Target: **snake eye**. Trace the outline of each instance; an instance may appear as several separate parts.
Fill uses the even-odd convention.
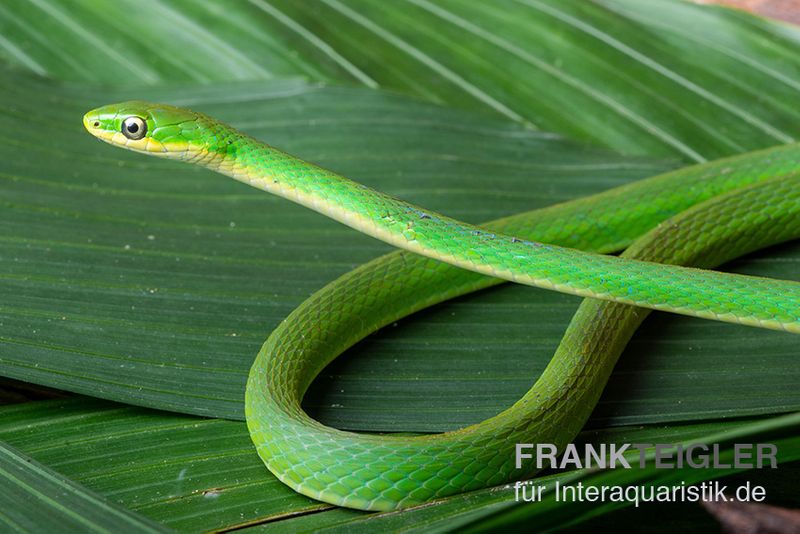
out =
[[[128,139],[135,140],[141,139],[145,136],[147,129],[147,124],[143,119],[137,116],[130,116],[125,119],[122,124],[121,131]]]

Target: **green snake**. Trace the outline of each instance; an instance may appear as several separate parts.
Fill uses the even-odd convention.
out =
[[[316,292],[271,333],[252,366],[245,394],[246,417],[253,442],[269,471],[298,492],[336,505],[369,510],[390,510],[533,475],[534,467],[514,465],[516,443],[549,443],[561,448],[576,436],[595,406],[620,353],[649,310],[658,310],[800,334],[800,283],[715,272],[695,267],[709,268],[756,249],[800,237],[800,145],[786,145],[681,169],[577,200],[475,226],[414,206],[280,151],[201,113],[162,104],[133,101],[96,108],[83,116],[86,129],[101,140],[126,149],[201,165],[250,185],[308,207],[364,233],[406,250],[375,259]],[[303,412],[300,402],[311,381],[334,358],[368,334],[404,316],[447,299],[499,283],[506,280],[585,297],[552,360],[527,394],[511,407],[486,421],[452,432],[422,436],[364,435],[326,427]],[[605,255],[628,248],[620,257]]]

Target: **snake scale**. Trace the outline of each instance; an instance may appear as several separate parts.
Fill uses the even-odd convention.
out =
[[[358,267],[314,294],[274,330],[261,349],[251,369],[245,395],[246,419],[257,452],[273,474],[300,493],[337,505],[368,510],[391,510],[532,475],[530,468],[516,469],[514,451],[516,442],[551,443],[561,447],[575,437],[593,409],[624,345],[650,310],[658,310],[800,334],[800,283],[704,270],[751,251],[800,237],[800,145],[785,145],[689,167],[587,197],[476,226],[406,203],[285,153],[200,113],[163,104],[132,101],[97,108],[84,115],[84,126],[93,135],[113,145],[143,153],[197,164],[300,204],[402,249]],[[331,429],[305,415],[299,403],[312,380],[335,357],[373,331],[417,310],[506,280],[591,298],[582,302],[551,362],[532,387],[516,404],[488,420],[456,431],[422,436],[366,435]],[[620,257],[606,255],[626,249]]]

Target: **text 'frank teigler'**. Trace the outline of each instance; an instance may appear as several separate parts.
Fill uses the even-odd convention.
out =
[[[536,470],[548,469],[595,468],[608,469],[652,466],[658,469],[706,468],[723,469],[727,468],[744,469],[777,468],[777,446],[769,443],[741,443],[722,448],[719,444],[663,444],[641,443],[609,444],[567,444],[561,452],[554,444],[545,444],[517,443],[515,449],[515,465],[517,469]]]

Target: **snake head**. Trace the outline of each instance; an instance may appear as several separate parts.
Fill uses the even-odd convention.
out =
[[[90,111],[84,115],[83,123],[88,132],[103,141],[122,148],[153,155],[178,159],[190,159],[208,153],[208,138],[214,139],[213,123],[200,113],[164,104],[155,104],[143,101],[130,101],[103,106]]]

